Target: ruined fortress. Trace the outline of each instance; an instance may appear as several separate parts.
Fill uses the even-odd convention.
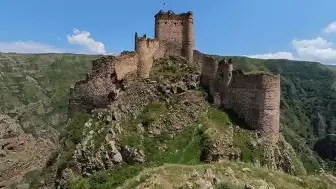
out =
[[[117,56],[110,56],[101,58],[93,61],[92,73],[87,75],[86,79],[76,83],[75,87],[70,90],[70,101],[69,108],[79,106],[89,109],[105,107],[117,96],[118,91],[123,88],[123,81],[140,78],[148,78],[154,60],[166,56],[181,56],[185,58],[189,64],[199,65],[201,71],[201,86],[208,90],[210,95],[216,104],[225,108],[232,109],[239,115],[244,118],[246,123],[253,129],[257,130],[261,137],[267,138],[271,141],[276,142],[279,136],[280,94],[280,76],[276,76],[264,73],[260,74],[246,74],[241,70],[233,70],[233,64],[231,59],[218,61],[211,57],[203,54],[195,50],[193,13],[189,12],[180,14],[176,14],[172,11],[165,12],[160,10],[155,16],[155,35],[154,39],[147,38],[144,34],[141,38],[135,33],[135,42],[134,51],[130,52],[124,52]]]

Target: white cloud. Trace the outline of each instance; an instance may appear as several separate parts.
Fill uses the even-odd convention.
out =
[[[68,43],[74,45],[78,45],[83,48],[75,50],[77,49],[70,48],[66,50],[49,45],[33,41],[16,41],[12,42],[8,41],[0,41],[0,52],[6,52],[27,53],[62,53],[66,52],[71,53],[92,54],[90,53],[99,54],[116,54],[114,53],[107,53],[105,49],[105,45],[101,42],[92,39],[90,32],[85,31],[81,31],[75,28],[72,34],[67,36]],[[55,38],[59,41],[63,39],[60,37]]]
[[[302,60],[319,61],[319,62],[328,63],[336,63],[336,48],[335,48],[333,43],[327,40],[320,37],[315,38],[317,39],[305,40],[293,40],[292,42],[293,46],[297,53],[298,57]]]
[[[67,37],[70,44],[79,45],[83,47],[92,53],[102,54],[106,54],[105,47],[105,45],[101,42],[96,41],[93,39],[92,39],[90,35],[91,35],[90,32],[85,31],[81,31],[75,28],[74,27],[72,35],[68,35]]]
[[[291,44],[294,50],[293,52],[280,52],[252,55],[247,56],[253,58],[270,59],[290,59],[310,61],[315,61],[328,64],[336,64],[336,47],[333,42],[319,36],[313,39],[306,39],[300,40],[296,39],[292,40]],[[331,33],[336,32],[336,22],[331,23],[325,28],[323,30],[324,33]]]
[[[255,55],[247,56],[252,58],[269,59],[291,59],[291,60],[295,59],[292,53],[288,52],[278,52],[274,53],[260,54]]]
[[[295,51],[296,56],[291,52],[282,52],[270,53],[253,55],[247,56],[252,58],[271,59],[287,59],[296,60],[315,61],[328,64],[336,64],[336,49],[331,41],[326,40],[321,37],[318,37],[314,39],[294,40],[292,40],[292,45]]]
[[[327,26],[327,27],[322,30],[323,32],[327,34],[332,33],[336,33],[336,21],[331,23]]]
[[[304,40],[293,40],[292,43],[294,48],[296,49],[305,48],[309,48],[322,49],[331,47],[334,44],[331,42],[326,40],[321,37],[317,37],[316,39]]]
[[[52,46],[41,43],[36,42],[32,41],[22,41],[10,42],[0,41],[0,52],[7,52],[26,53],[60,53],[64,52],[63,50]]]

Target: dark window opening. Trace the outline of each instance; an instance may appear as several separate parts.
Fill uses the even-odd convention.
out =
[[[167,24],[167,22],[164,23]]]
[[[14,149],[14,147],[8,147],[7,150],[13,151]]]

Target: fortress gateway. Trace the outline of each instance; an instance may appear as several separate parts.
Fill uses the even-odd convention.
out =
[[[87,76],[86,80],[82,81],[76,83],[75,87],[70,90],[70,109],[79,106],[88,109],[106,107],[121,87],[120,82],[126,80],[140,78],[148,78],[154,60],[166,56],[181,56],[186,58],[189,64],[197,64],[201,69],[201,85],[208,90],[215,103],[226,108],[232,109],[239,115],[244,118],[247,124],[253,129],[257,130],[260,136],[271,141],[276,142],[279,137],[280,95],[280,76],[276,76],[264,73],[258,74],[246,74],[241,70],[233,70],[233,64],[231,59],[218,61],[211,57],[203,54],[195,50],[193,13],[189,12],[180,14],[176,14],[172,11],[165,12],[161,11],[155,15],[155,39],[150,39],[145,36],[140,37],[135,32],[135,44],[134,51],[121,53],[121,55],[104,57],[93,61],[92,73]]]

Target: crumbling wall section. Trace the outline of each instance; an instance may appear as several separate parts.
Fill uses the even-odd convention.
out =
[[[227,60],[225,59],[218,62],[218,68],[216,74],[216,78],[217,84],[219,87],[218,91],[220,95],[219,104],[220,107],[227,107],[229,103],[230,99],[229,95],[229,86],[231,82],[232,76],[233,67],[231,59]]]
[[[196,66],[200,68],[201,74],[200,79],[200,83],[202,87],[208,90],[210,90],[210,87],[213,87],[216,73],[218,67],[218,63],[213,57],[206,55],[203,54],[197,51],[195,51],[193,56],[194,62],[196,65]]]
[[[124,52],[113,61],[115,61],[114,65],[116,66],[114,67],[117,78],[117,80],[130,79],[134,79],[136,78],[137,68],[137,64],[139,60],[138,54],[135,52]]]
[[[137,67],[138,57],[137,53],[133,52],[124,52],[119,56],[109,56],[100,58],[93,61],[92,70],[92,74],[88,74],[84,80],[77,82],[74,87],[70,89],[69,110],[68,109],[69,115],[78,109],[91,110],[95,108],[104,108],[114,100],[117,96],[119,91],[123,86],[124,81],[137,78]]]

